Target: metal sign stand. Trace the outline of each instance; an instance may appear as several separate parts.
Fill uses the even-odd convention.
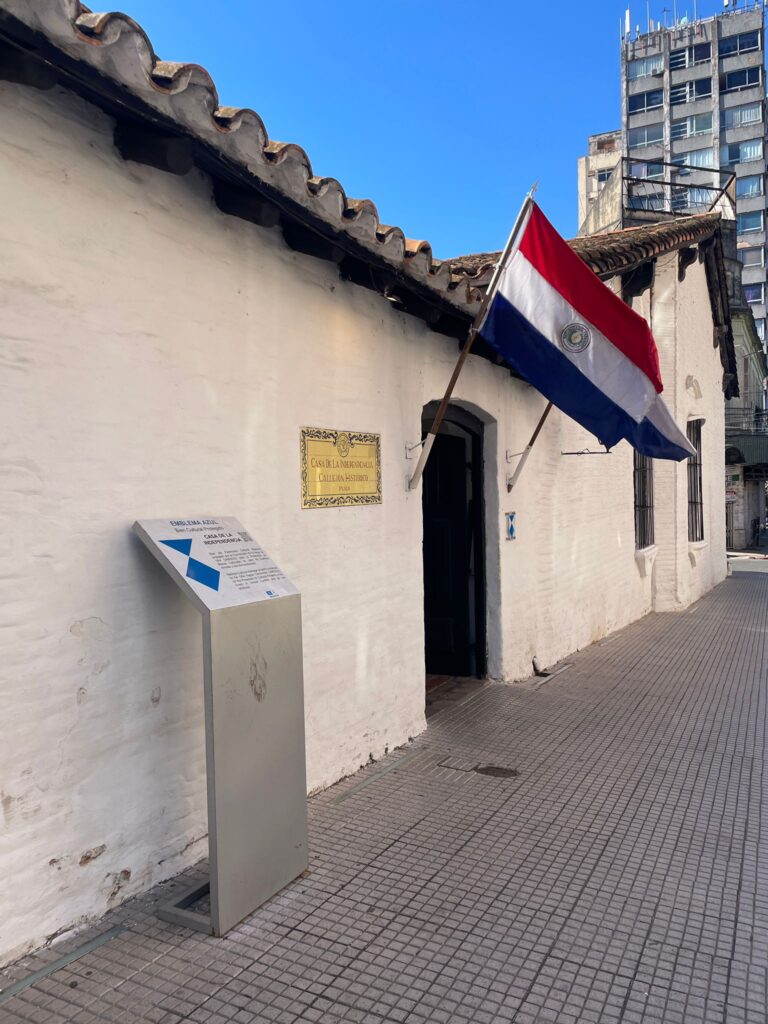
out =
[[[204,885],[196,885],[157,911],[160,918],[220,937],[305,870],[308,862],[302,656],[300,595],[237,521],[232,519],[144,520],[133,525],[136,533],[203,615],[205,722],[210,881]],[[210,890],[210,916],[192,909]]]

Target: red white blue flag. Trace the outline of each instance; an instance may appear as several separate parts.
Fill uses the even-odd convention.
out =
[[[661,396],[662,386],[657,348],[648,323],[609,289],[562,239],[535,204],[531,203],[480,330],[481,337],[502,355],[507,363],[558,407],[610,448],[624,437],[637,451],[652,458],[682,460],[696,452],[682,431],[678,428]]]

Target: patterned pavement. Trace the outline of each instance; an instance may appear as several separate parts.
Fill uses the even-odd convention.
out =
[[[654,615],[567,659],[564,672],[516,687],[486,684],[433,693],[428,733],[310,801],[311,870],[221,940],[157,921],[154,906],[200,874],[192,872],[118,908],[87,933],[17,963],[0,983],[1,1024],[102,1024],[108,1022],[236,1024],[346,1021],[367,1024],[589,1022],[764,1023],[768,1021],[768,835],[761,815],[768,811],[764,781],[768,648],[768,574],[737,573],[686,613]],[[8,998],[9,984],[24,984],[35,971],[38,979]],[[42,977],[69,952],[78,958]]]

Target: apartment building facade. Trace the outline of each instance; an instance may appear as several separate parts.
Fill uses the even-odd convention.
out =
[[[766,141],[764,19],[763,4],[754,7],[734,8],[714,17],[658,28],[634,38],[627,36],[622,45],[622,108],[624,176],[634,182],[628,206],[677,214],[704,211],[731,174],[735,175],[738,253],[743,266],[742,282],[746,299],[752,309],[759,338],[765,339],[766,297]]]
[[[726,222],[731,322],[738,367],[740,394],[726,401],[726,528],[729,549],[750,546],[765,515],[768,468],[768,416],[765,397],[766,293],[766,145],[764,3],[747,7],[731,6],[719,16],[663,27],[650,23],[648,33],[626,31],[622,40],[622,129],[589,136],[587,154],[578,161],[580,235],[589,235],[718,209]]]

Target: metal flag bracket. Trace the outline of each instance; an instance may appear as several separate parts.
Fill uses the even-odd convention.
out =
[[[529,442],[526,448],[522,453],[519,461],[512,476],[507,478],[507,489],[508,493],[512,491],[519,478],[536,441],[553,406],[553,402],[549,401],[536,426]]]
[[[425,441],[420,441],[413,444],[405,443],[405,456],[406,460],[412,460],[416,457],[414,453],[415,453],[423,447]]]
[[[606,447],[606,450],[602,451],[594,451],[587,448],[577,451],[561,451],[561,456],[574,456],[593,455],[600,456],[611,455],[612,451]]]

